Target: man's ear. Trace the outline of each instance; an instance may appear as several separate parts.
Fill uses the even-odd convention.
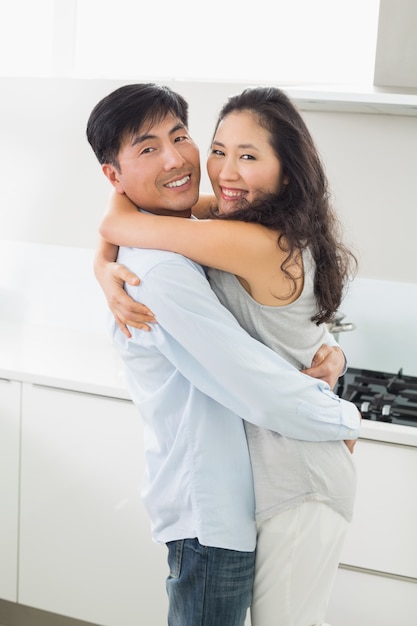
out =
[[[115,166],[109,163],[102,164],[102,170],[104,174],[110,182],[114,187],[118,193],[124,193],[124,189],[121,182],[120,183],[119,173]]]

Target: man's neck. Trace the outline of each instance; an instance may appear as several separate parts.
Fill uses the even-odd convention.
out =
[[[176,217],[189,218],[191,217],[192,212],[191,208],[182,210],[180,211],[176,211],[168,209],[154,209],[150,210],[146,209],[141,209],[139,206],[139,210],[143,210],[144,212],[149,213],[156,215]]]

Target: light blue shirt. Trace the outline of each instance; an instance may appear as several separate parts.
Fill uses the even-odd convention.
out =
[[[201,266],[175,253],[133,248],[120,248],[118,260],[142,278],[138,287],[127,286],[128,293],[136,300],[147,304],[158,320],[150,332],[129,328],[133,336],[128,340],[114,322],[113,331],[115,343],[125,365],[129,392],[144,421],[146,468],[142,496],[151,520],[152,536],[157,543],[197,537],[203,545],[246,551],[255,549],[254,500],[251,467],[242,419],[276,431],[288,437],[313,441],[339,440],[355,438],[359,435],[360,417],[355,406],[335,396],[327,384],[302,374],[267,347],[250,337],[240,326],[228,310],[222,306],[211,289]]]

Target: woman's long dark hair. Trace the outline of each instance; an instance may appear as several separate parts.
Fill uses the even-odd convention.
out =
[[[331,321],[342,300],[346,284],[352,276],[351,269],[356,268],[356,258],[339,239],[339,224],[331,205],[327,180],[322,163],[309,131],[295,106],[284,92],[275,87],[256,87],[246,89],[240,94],[231,97],[221,109],[215,131],[223,119],[232,112],[247,111],[253,114],[261,126],[269,131],[271,144],[280,161],[284,176],[288,178],[288,184],[283,184],[278,195],[270,194],[257,198],[254,202],[245,204],[236,211],[218,218],[260,223],[279,232],[278,244],[288,255],[281,267],[286,274],[295,281],[288,268],[297,256],[298,252],[307,247],[311,250],[316,266],[314,288],[318,310],[311,320],[318,324]]]

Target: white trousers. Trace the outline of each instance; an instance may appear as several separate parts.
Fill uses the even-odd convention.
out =
[[[251,610],[251,626],[312,626],[324,624],[328,605],[348,524],[346,520],[327,505],[315,502],[308,502],[263,521],[258,526],[258,530],[254,595]]]

